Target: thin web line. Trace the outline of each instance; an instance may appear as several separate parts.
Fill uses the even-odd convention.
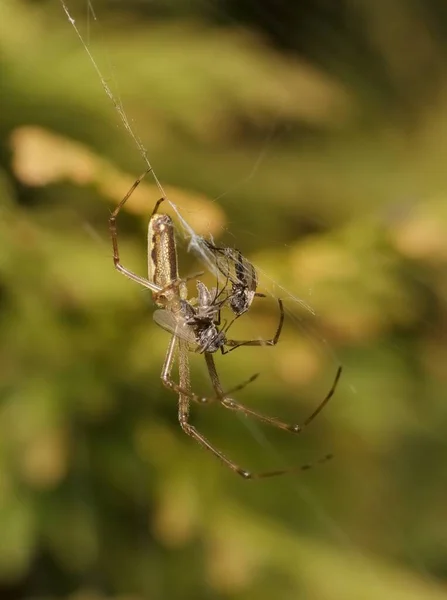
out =
[[[194,230],[182,216],[178,207],[167,195],[149,160],[146,149],[141,140],[132,127],[121,102],[115,96],[100,69],[81,33],[64,0],[60,0],[61,5],[69,21],[81,43],[100,81],[105,92],[109,98],[118,114],[126,131],[130,135],[134,142],[147,166],[147,169],[151,174],[162,197],[167,200],[176,214],[184,233],[185,238],[189,239],[188,250],[199,256],[201,260],[205,263],[211,272],[219,276],[214,263],[212,254],[205,245],[202,237],[196,234]],[[274,281],[264,272],[256,267],[259,273],[274,284],[281,292],[285,296],[302,306],[306,311],[315,316],[315,310],[301,298],[290,293],[286,288]],[[260,155],[248,177],[251,177],[257,169],[265,153],[265,148],[263,148]]]

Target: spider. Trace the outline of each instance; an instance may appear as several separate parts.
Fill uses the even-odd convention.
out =
[[[116,220],[120,211],[149,170],[137,179],[111,214],[109,220],[109,226],[113,250],[113,260],[116,269],[125,276],[150,290],[159,309],[154,312],[153,318],[158,325],[172,334],[162,368],[161,379],[165,386],[178,394],[178,419],[183,431],[219,459],[234,472],[246,479],[265,478],[308,469],[311,465],[254,473],[241,468],[210,443],[189,421],[190,401],[205,404],[218,401],[227,409],[242,413],[284,430],[299,434],[319,413],[334,394],[341,372],[340,366],[329,392],[309,417],[301,425],[285,423],[273,417],[263,415],[240,404],[228,396],[240,390],[257,378],[258,373],[225,393],[222,388],[215,365],[213,353],[220,349],[225,354],[225,345],[231,349],[242,346],[276,345],[280,336],[284,319],[283,305],[279,299],[280,320],[275,336],[269,340],[248,340],[242,341],[227,339],[226,333],[231,325],[220,329],[220,310],[234,298],[234,282],[231,294],[227,294],[225,285],[220,291],[216,288],[209,290],[202,282],[197,281],[198,297],[195,305],[187,299],[187,281],[198,277],[179,278],[173,220],[167,215],[158,213],[158,209],[165,198],[159,199],[155,205],[148,225],[148,278],[141,277],[123,266],[120,261]],[[202,397],[191,391],[189,356],[191,351],[203,354],[216,397]],[[178,385],[171,376],[176,356],[178,360],[179,380]],[[239,252],[239,262],[251,266],[252,281],[257,281],[255,269]],[[332,455],[326,455],[319,462],[327,461]]]

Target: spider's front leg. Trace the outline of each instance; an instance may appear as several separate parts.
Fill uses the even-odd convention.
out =
[[[226,339],[226,345],[230,348],[224,349],[222,346],[221,350],[222,354],[226,354],[242,346],[274,346],[278,343],[282,330],[285,316],[283,303],[281,299],[278,298],[278,303],[280,311],[280,317],[277,329],[273,338],[266,340],[261,339],[247,340],[236,340]]]
[[[149,168],[136,180],[127,193],[111,214],[109,218],[109,229],[112,242],[113,254],[113,261],[116,269],[125,276],[130,279],[149,289],[155,293],[160,292],[161,288],[152,281],[146,278],[140,276],[125,267],[121,264],[119,252],[118,237],[117,227],[116,223],[118,215],[124,205],[145,176],[148,173],[153,169]]]

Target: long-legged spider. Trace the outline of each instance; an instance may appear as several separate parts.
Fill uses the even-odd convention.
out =
[[[151,290],[155,302],[159,308],[153,316],[156,323],[172,334],[161,373],[163,385],[179,394],[178,415],[180,424],[185,433],[211,452],[232,470],[246,479],[270,477],[296,471],[308,469],[311,465],[254,473],[241,468],[216,448],[189,422],[190,402],[194,401],[202,404],[218,401],[226,408],[255,418],[263,422],[293,433],[300,433],[317,416],[333,395],[341,374],[341,367],[337,372],[335,379],[327,395],[302,425],[288,424],[273,417],[263,415],[240,404],[228,396],[254,381],[257,374],[227,392],[223,391],[212,354],[220,349],[224,353],[241,346],[277,345],[281,332],[284,318],[283,304],[279,299],[280,320],[275,336],[268,340],[230,340],[226,336],[229,326],[220,329],[220,309],[234,297],[234,286],[231,294],[226,294],[226,288],[209,290],[203,283],[197,281],[198,295],[196,305],[188,301],[186,284],[188,280],[179,278],[173,220],[167,215],[156,212],[165,198],[158,200],[153,210],[148,227],[148,278],[141,277],[123,266],[120,261],[116,220],[120,211],[147,172],[136,180],[109,218],[109,226],[112,242],[114,264],[117,270],[130,279]],[[210,398],[197,395],[191,390],[189,360],[189,355],[191,351],[203,353],[215,396]],[[174,382],[171,375],[176,356],[178,356],[179,383]],[[253,270],[255,282],[257,274],[251,264],[240,255]],[[320,462],[330,459],[328,454]],[[240,316],[233,307],[236,317]]]

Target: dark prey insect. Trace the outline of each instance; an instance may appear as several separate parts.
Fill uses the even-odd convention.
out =
[[[258,280],[256,271],[254,267],[242,254],[239,250],[229,247],[222,247],[216,246],[208,240],[203,240],[206,247],[212,254],[218,269],[226,279],[230,281],[232,285],[232,289],[228,301],[229,306],[235,315],[239,317],[249,310],[255,296],[260,297],[265,297],[264,294],[257,292]]]

